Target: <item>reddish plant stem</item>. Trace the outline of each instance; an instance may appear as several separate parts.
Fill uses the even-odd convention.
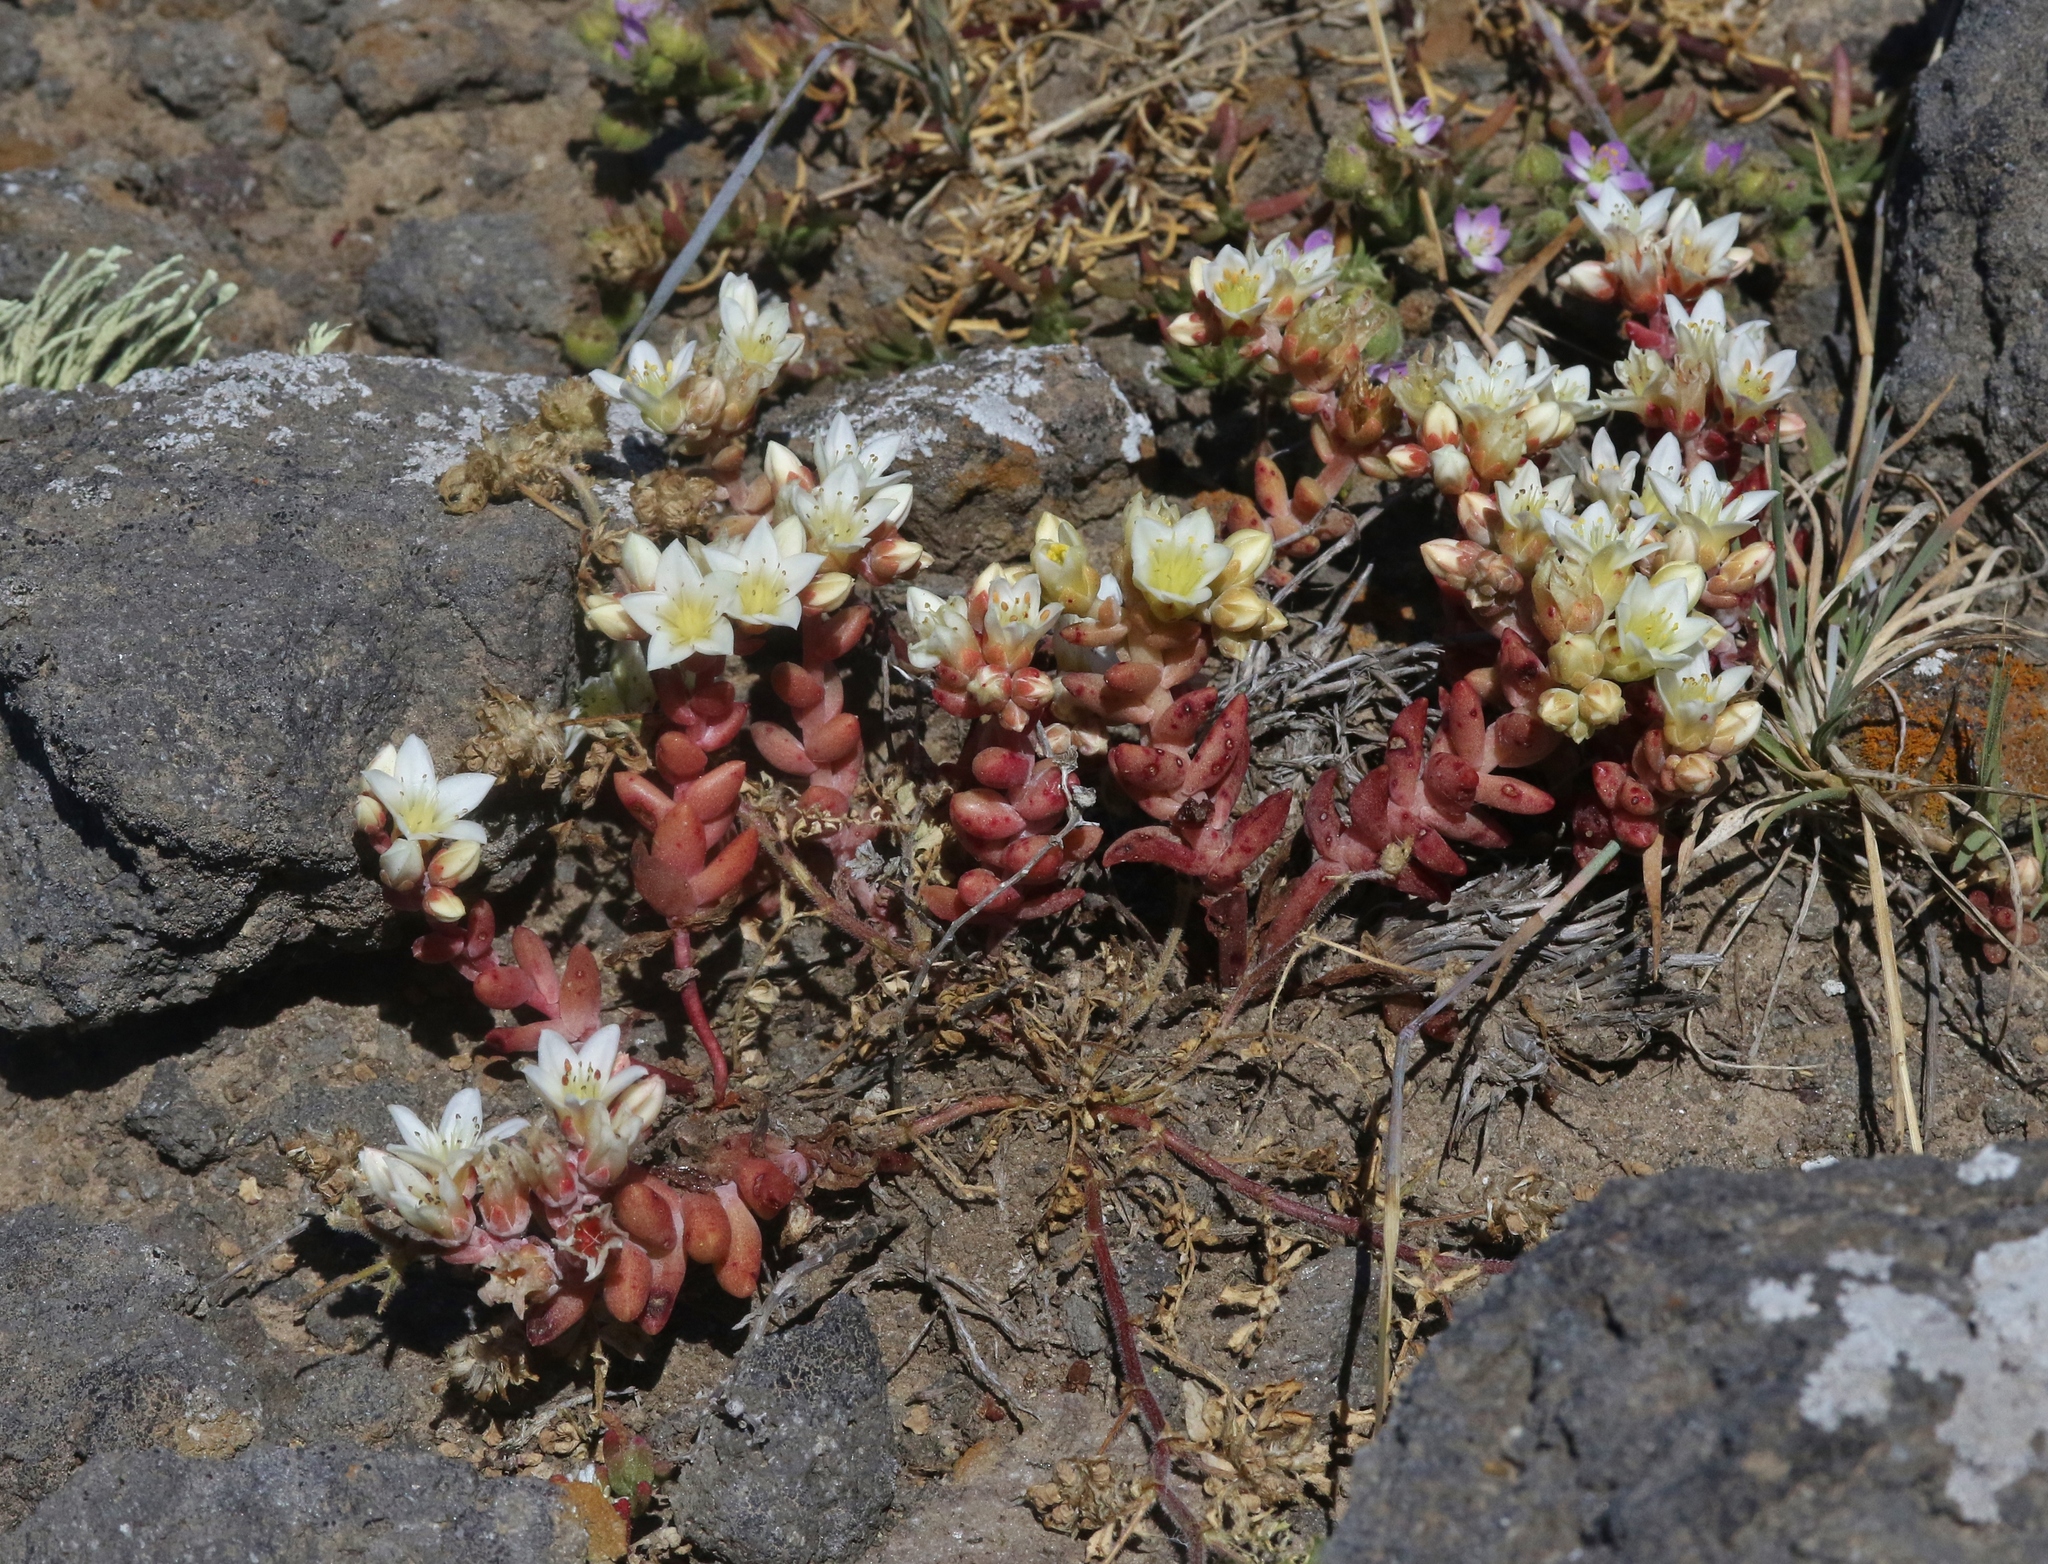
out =
[[[1098,1111],[1113,1122],[1154,1135],[1173,1154],[1194,1169],[1279,1214],[1354,1241],[1364,1234],[1369,1245],[1378,1246],[1382,1240],[1379,1226],[1362,1225],[1356,1218],[1317,1207],[1248,1177],[1197,1146],[1171,1127],[1162,1125],[1141,1109],[1130,1107],[1109,1107]],[[1470,1256],[1430,1255],[1405,1244],[1397,1247],[1397,1258],[1415,1264],[1449,1261],[1456,1264],[1475,1266],[1488,1275],[1506,1274],[1514,1269],[1514,1262]]]
[[[963,1119],[987,1113],[1031,1105],[1031,1099],[1008,1094],[995,1093],[964,1099],[913,1121],[906,1127],[905,1140],[930,1135]]]
[[[1197,1171],[1220,1182],[1275,1213],[1320,1229],[1353,1242],[1361,1237],[1361,1225],[1356,1218],[1317,1207],[1253,1179],[1231,1167],[1138,1107],[1109,1105],[1094,1110],[1110,1122],[1154,1136],[1171,1153]],[[983,1114],[1039,1105],[1029,1098],[1012,1094],[992,1093],[966,1098],[912,1121],[904,1130],[904,1140],[931,1135],[962,1120]],[[1514,1261],[1445,1254],[1430,1255],[1409,1245],[1400,1245],[1397,1251],[1399,1259],[1418,1265],[1448,1262],[1457,1266],[1475,1266],[1488,1275],[1506,1274],[1514,1269]],[[1382,1230],[1374,1224],[1363,1229],[1368,1244],[1380,1246]]]
[[[712,1107],[722,1107],[726,1101],[730,1066],[712,1028],[695,976],[689,974],[682,983],[681,996],[684,1012],[707,1054],[712,1074]],[[694,963],[691,937],[687,927],[678,927],[673,930],[672,949],[675,968],[680,973],[690,973]]]
[[[1162,1408],[1149,1386],[1140,1351],[1136,1329],[1108,1243],[1099,1181],[1090,1165],[1085,1188],[1086,1224],[1090,1236],[1093,1261],[1110,1318],[1119,1366],[1147,1435],[1151,1468],[1157,1487],[1157,1503],[1178,1534],[1189,1564],[1205,1564],[1206,1552],[1200,1521],[1172,1485],[1168,1427]]]

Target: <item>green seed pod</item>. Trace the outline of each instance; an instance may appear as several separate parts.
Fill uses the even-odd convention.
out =
[[[1562,159],[1555,149],[1545,143],[1535,142],[1524,148],[1516,159],[1512,169],[1513,177],[1519,182],[1537,189],[1545,189],[1561,181],[1564,173]]]
[[[1749,158],[1738,168],[1730,187],[1731,197],[1738,207],[1754,210],[1770,203],[1782,171],[1772,167],[1759,159]]]
[[[619,152],[636,152],[643,149],[653,140],[654,132],[652,127],[604,112],[598,115],[593,126],[593,132],[598,142],[608,150]]]
[[[1785,174],[1771,193],[1769,204],[1773,212],[1781,222],[1790,222],[1802,216],[1820,200],[1812,182],[1802,173],[1796,171]]]
[[[593,50],[603,49],[617,40],[621,34],[620,24],[614,8],[608,4],[591,8],[578,14],[571,25],[575,35],[584,46]]]
[[[1535,212],[1529,221],[1529,230],[1539,248],[1557,237],[1571,221],[1566,212],[1556,207],[1545,207]]]
[[[562,345],[566,357],[581,370],[603,367],[618,350],[619,336],[617,329],[601,318],[584,317],[571,322],[563,332]]]
[[[1815,229],[1811,221],[1803,216],[1777,233],[1774,238],[1774,247],[1785,262],[1795,264],[1809,258],[1813,252]]]
[[[1368,155],[1357,145],[1344,142],[1332,142],[1326,154],[1322,176],[1323,189],[1334,198],[1342,200],[1359,199],[1378,183],[1376,172]]]
[[[708,43],[702,35],[677,18],[657,15],[648,25],[648,42],[653,50],[679,67],[697,68],[708,58],[709,50]]]
[[[635,53],[630,64],[636,87],[644,93],[657,94],[666,92],[675,81],[679,69],[674,61],[650,48],[642,48]]]

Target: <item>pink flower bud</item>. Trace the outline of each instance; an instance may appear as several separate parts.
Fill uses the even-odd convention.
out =
[[[435,855],[427,870],[427,878],[436,887],[452,887],[470,878],[480,865],[482,845],[472,841],[458,840],[447,844]]]
[[[1458,442],[1460,435],[1460,424],[1456,413],[1447,403],[1434,402],[1427,409],[1421,422],[1421,442],[1426,449],[1433,451]]]
[[[1618,281],[1612,270],[1601,260],[1589,259],[1570,267],[1560,280],[1560,286],[1567,291],[1597,302],[1609,302],[1614,298],[1618,288]]]
[[[866,570],[873,580],[880,583],[909,576],[929,566],[933,557],[914,541],[898,535],[872,544],[866,555]]]
[[[422,910],[433,921],[450,924],[459,923],[466,917],[467,909],[460,896],[453,891],[443,887],[433,887],[425,892],[421,901]]]
[[[1410,442],[1391,447],[1385,454],[1386,463],[1400,477],[1406,479],[1418,478],[1431,470],[1432,464],[1429,452],[1422,446]]]
[[[1165,326],[1165,335],[1177,345],[1192,347],[1204,345],[1211,338],[1207,323],[1199,314],[1185,313],[1176,317]]]
[[[384,836],[389,830],[389,817],[380,802],[370,793],[362,793],[356,800],[354,814],[357,829],[366,835],[374,838]]]

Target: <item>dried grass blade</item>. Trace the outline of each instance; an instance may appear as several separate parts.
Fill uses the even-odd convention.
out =
[[[1869,812],[1862,813],[1862,819],[1874,928],[1879,950],[1890,1039],[1895,1132],[1915,1155],[1922,1154],[1923,1148],[1906,1047],[1906,1033],[1895,943],[1876,827]]]

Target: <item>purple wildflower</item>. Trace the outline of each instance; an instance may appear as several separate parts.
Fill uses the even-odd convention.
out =
[[[1510,230],[1503,224],[1499,205],[1490,205],[1474,213],[1461,205],[1455,210],[1453,228],[1456,244],[1467,260],[1480,272],[1497,273],[1503,270],[1502,254],[1510,241]]]
[[[1704,171],[1709,179],[1732,172],[1745,155],[1746,149],[1743,143],[1734,141],[1726,142],[1708,140],[1704,145],[1702,157]]]
[[[1603,187],[1610,186],[1627,195],[1638,196],[1649,193],[1653,187],[1648,177],[1635,167],[1629,150],[1623,143],[1610,141],[1595,148],[1581,132],[1573,131],[1569,137],[1568,152],[1563,161],[1565,172],[1595,195]]]
[[[1442,117],[1431,113],[1431,100],[1425,96],[1403,111],[1397,111],[1391,102],[1383,99],[1369,100],[1367,108],[1374,136],[1384,144],[1399,148],[1419,147],[1431,142],[1442,129],[1444,122]]]
[[[632,53],[648,42],[648,23],[663,9],[665,0],[613,0],[613,9],[621,27],[621,37],[615,44],[615,51],[621,59],[629,58]]]

